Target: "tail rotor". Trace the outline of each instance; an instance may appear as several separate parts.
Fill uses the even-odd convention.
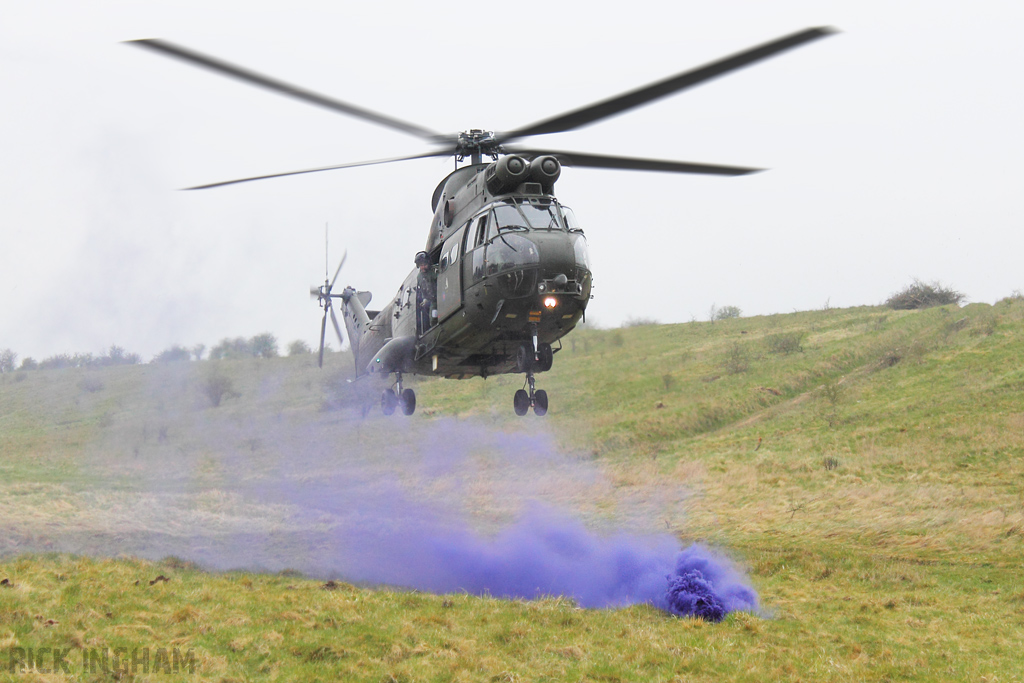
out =
[[[333,294],[332,291],[347,257],[347,251],[343,256],[332,280],[327,278],[325,273],[324,285],[317,287],[310,287],[311,298],[316,298],[319,304],[324,310],[324,315],[322,321],[318,362],[318,366],[322,368],[325,344],[326,324],[329,315],[340,344],[344,343],[342,332],[332,305],[332,298],[341,298],[341,294]]]

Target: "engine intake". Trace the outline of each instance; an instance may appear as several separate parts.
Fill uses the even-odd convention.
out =
[[[528,177],[532,166],[528,164],[526,160],[516,155],[507,155],[489,166],[486,171],[486,181],[487,189],[492,195],[496,195],[511,191]]]
[[[531,161],[529,167],[529,175],[531,180],[542,185],[544,191],[548,194],[552,194],[554,184],[560,176],[561,165],[555,156],[539,156]]]

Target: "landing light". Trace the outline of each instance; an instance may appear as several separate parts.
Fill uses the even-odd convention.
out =
[[[545,308],[552,309],[556,307],[559,301],[554,297],[550,296],[544,299],[543,304]]]

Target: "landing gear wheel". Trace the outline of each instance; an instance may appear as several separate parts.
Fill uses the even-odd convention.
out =
[[[410,387],[401,392],[400,402],[403,414],[406,415],[412,415],[415,410],[416,404],[416,397],[414,392]]]
[[[381,400],[381,408],[384,415],[393,415],[398,404],[398,398],[393,390],[389,388],[382,393]]]
[[[541,416],[545,415],[548,409],[548,399],[546,391],[542,390],[537,390],[534,396],[534,403],[533,405],[534,411],[537,416]]]
[[[521,389],[515,392],[514,397],[514,409],[517,416],[524,416],[528,412],[530,405],[530,399],[528,394],[525,390]]]
[[[538,357],[537,370],[541,372],[545,372],[551,369],[553,361],[553,351],[550,344],[543,343],[538,346]]]

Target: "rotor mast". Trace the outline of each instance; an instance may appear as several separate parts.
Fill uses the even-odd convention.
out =
[[[455,153],[456,161],[462,161],[468,156],[472,165],[481,164],[485,155],[495,159],[502,151],[494,132],[481,129],[472,129],[459,133]]]

